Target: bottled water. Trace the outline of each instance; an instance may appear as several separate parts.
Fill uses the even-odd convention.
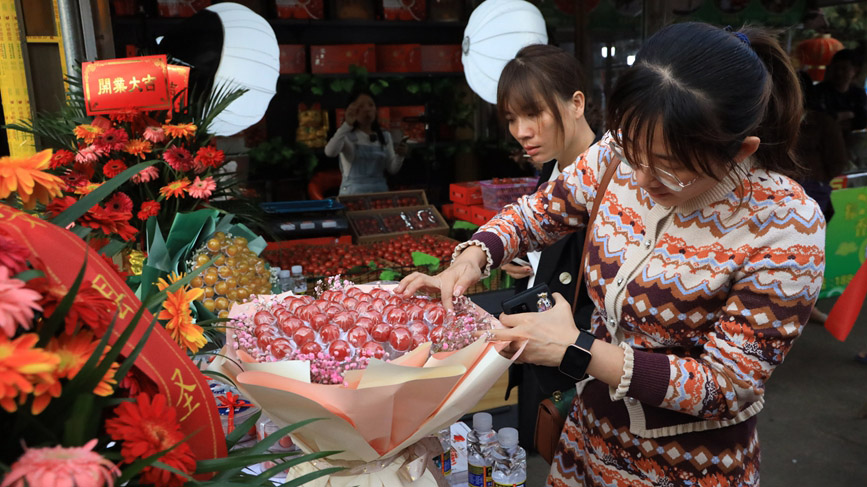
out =
[[[473,420],[473,428],[467,436],[468,487],[493,487],[492,477],[493,453],[496,446],[496,435],[492,427],[492,416],[488,413],[474,413]]]
[[[291,271],[293,283],[293,288],[292,290],[294,294],[304,294],[307,290],[307,284],[306,279],[303,274],[302,265],[294,265],[291,267]]]
[[[525,450],[518,445],[518,431],[514,428],[507,427],[500,430],[497,435],[499,446],[494,456],[493,481],[494,487],[524,487],[527,476],[527,471],[526,454]]]
[[[294,287],[294,281],[291,275],[290,270],[286,269],[284,270],[280,270],[277,275],[278,277],[278,281],[281,291],[282,292],[293,291]]]
[[[433,461],[436,467],[441,471],[444,476],[450,475],[452,467],[451,462],[451,434],[450,427],[446,427],[439,431],[436,435],[440,442],[443,448],[443,453],[433,458]]]

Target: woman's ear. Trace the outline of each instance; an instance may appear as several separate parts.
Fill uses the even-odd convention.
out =
[[[579,119],[584,116],[584,111],[586,107],[586,101],[583,92],[579,91],[575,91],[572,96],[571,103],[571,107],[573,111],[575,120]]]
[[[744,139],[744,141],[738,151],[733,158],[734,162],[739,164],[747,158],[756,152],[760,144],[760,138],[756,136],[749,136]]]

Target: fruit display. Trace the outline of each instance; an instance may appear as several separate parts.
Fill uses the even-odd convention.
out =
[[[535,178],[526,177],[522,178],[497,178],[480,182],[482,195],[483,207],[499,211],[505,206],[516,202],[516,200],[522,196],[533,192],[537,181]]]
[[[315,382],[329,384],[341,383],[343,371],[365,368],[370,359],[392,360],[430,341],[434,351],[455,350],[475,341],[474,331],[491,328],[490,315],[478,309],[465,297],[456,298],[454,311],[446,311],[441,302],[426,296],[403,297],[381,287],[364,289],[345,281],[343,286],[322,291],[318,297],[288,295],[258,298],[244,308],[233,320],[230,342],[236,351],[241,351],[259,363],[287,360],[311,360],[311,379]]]
[[[440,214],[433,206],[428,205],[381,210],[372,210],[347,213],[347,217],[356,239],[356,243],[365,243],[378,240],[384,240],[404,233],[417,234],[435,233],[444,235],[448,234],[448,227]]]
[[[458,242],[448,238],[430,234],[418,236],[405,234],[399,237],[387,240],[370,243],[362,246],[372,248],[375,255],[384,260],[405,267],[413,266],[412,252],[421,252],[438,258],[444,263],[448,263]]]
[[[407,190],[403,191],[398,191],[379,193],[360,194],[343,196],[339,197],[339,202],[346,206],[347,211],[355,211],[381,209],[415,206],[422,206],[427,204],[426,196],[422,190]]]
[[[215,263],[190,281],[191,287],[204,288],[204,294],[201,301],[205,308],[223,318],[228,317],[228,312],[233,304],[247,300],[251,295],[262,294],[271,294],[272,290],[271,274],[264,258],[257,256],[255,252],[249,248],[247,238],[239,236],[234,236],[221,232],[216,232],[204,245],[195,252],[190,263],[191,268],[206,264],[216,255]]]

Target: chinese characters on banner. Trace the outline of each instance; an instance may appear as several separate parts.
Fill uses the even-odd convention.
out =
[[[181,112],[187,105],[190,68],[186,66],[172,65],[168,65],[168,73],[169,91],[175,112]]]
[[[162,110],[170,108],[172,99],[169,89],[169,79],[166,55],[158,55],[87,62],[82,63],[83,83],[87,115],[103,114],[134,109],[147,110]]]

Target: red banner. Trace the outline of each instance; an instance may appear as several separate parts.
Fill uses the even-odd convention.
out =
[[[170,108],[171,100],[166,55],[161,55],[114,59],[82,63],[82,71],[86,110],[88,115],[104,114],[133,109],[148,110],[161,110]]]
[[[99,292],[116,303],[118,314],[113,333],[114,340],[130,325],[137,327],[123,348],[123,355],[129,354],[140,340],[153,315],[146,311],[138,323],[129,323],[142,304],[116,272],[91,248],[82,240],[67,230],[0,203],[0,224],[30,250],[32,254],[43,262],[48,279],[54,284],[69,288],[74,282],[87,254],[87,267],[83,281],[90,281]],[[224,433],[213,395],[201,372],[163,327],[157,323],[134,365],[152,380],[175,408],[184,435],[195,434],[187,441],[198,460],[225,457],[227,453]]]
[[[174,111],[179,112],[187,105],[190,68],[186,66],[172,65],[168,65],[168,75],[170,96],[173,101]]]

